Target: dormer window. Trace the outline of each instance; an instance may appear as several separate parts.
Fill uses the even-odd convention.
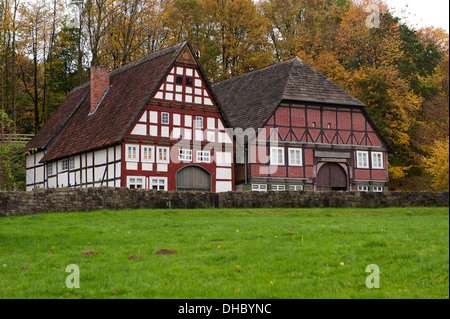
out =
[[[177,76],[176,79],[176,84],[182,84],[183,82],[183,77],[179,76]]]
[[[193,79],[190,77],[186,77],[186,86],[192,86],[193,84]]]

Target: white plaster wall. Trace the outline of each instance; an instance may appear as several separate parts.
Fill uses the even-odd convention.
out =
[[[216,192],[222,192],[231,191],[232,189],[232,182],[230,181],[216,181]]]
[[[216,170],[216,179],[225,180],[231,180],[232,178],[232,172],[231,168],[223,168],[217,167]]]

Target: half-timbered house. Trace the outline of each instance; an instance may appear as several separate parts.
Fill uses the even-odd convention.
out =
[[[297,57],[214,84],[213,88],[232,126],[247,132],[253,128],[256,132],[252,139],[250,132],[245,139],[243,160],[235,161],[236,189],[248,189],[257,191],[274,190],[338,190],[383,191],[388,187],[388,152],[392,149],[364,108],[367,106],[352,96]],[[240,148],[236,145],[237,153]]]
[[[76,88],[72,91],[33,139],[28,143],[23,152],[27,152],[26,161],[26,189],[61,187],[88,187],[105,186],[169,190],[212,191],[217,192],[234,190],[233,157],[233,140],[225,129],[230,126],[189,44],[183,42],[151,54],[111,72],[107,66],[92,66],[90,82]]]

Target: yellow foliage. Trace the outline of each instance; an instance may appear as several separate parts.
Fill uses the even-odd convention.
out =
[[[389,165],[388,170],[390,180],[391,179],[400,179],[406,176],[408,171],[408,170],[412,168],[412,165],[408,166],[393,166]]]
[[[433,187],[437,190],[449,190],[449,139],[442,141],[437,141],[433,144],[433,148],[431,156],[424,158],[425,168],[427,172],[433,175]]]

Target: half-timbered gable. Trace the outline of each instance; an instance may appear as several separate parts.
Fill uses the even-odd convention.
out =
[[[187,42],[183,42],[151,54],[111,72],[107,67],[95,66],[91,67],[91,81],[74,89],[35,137],[22,151],[31,153],[27,157],[27,190],[37,187],[108,186],[138,188],[150,188],[158,190],[194,190],[226,191],[234,189],[233,176],[233,141],[225,131],[229,125],[196,58]]]
[[[294,58],[215,84],[214,89],[228,117],[235,128],[240,126],[244,130],[251,128],[258,132],[255,139],[250,139],[246,146],[245,162],[241,164],[236,163],[236,183],[242,185],[237,188],[260,190],[306,189],[317,190],[369,190],[378,191],[386,189],[388,180],[387,167],[387,153],[391,148],[365,110],[365,105],[336,85],[298,58]]]
[[[145,188],[152,188],[154,180],[158,179],[164,186],[168,190],[229,191],[234,189],[233,160],[233,140],[225,129],[228,125],[223,119],[207,80],[188,46],[185,46],[158,86],[158,88],[146,105],[135,124],[131,128],[124,138],[125,147],[122,155],[125,159],[123,169],[125,173],[123,183],[129,184],[130,179],[141,178]],[[137,152],[130,155],[129,148]]]

